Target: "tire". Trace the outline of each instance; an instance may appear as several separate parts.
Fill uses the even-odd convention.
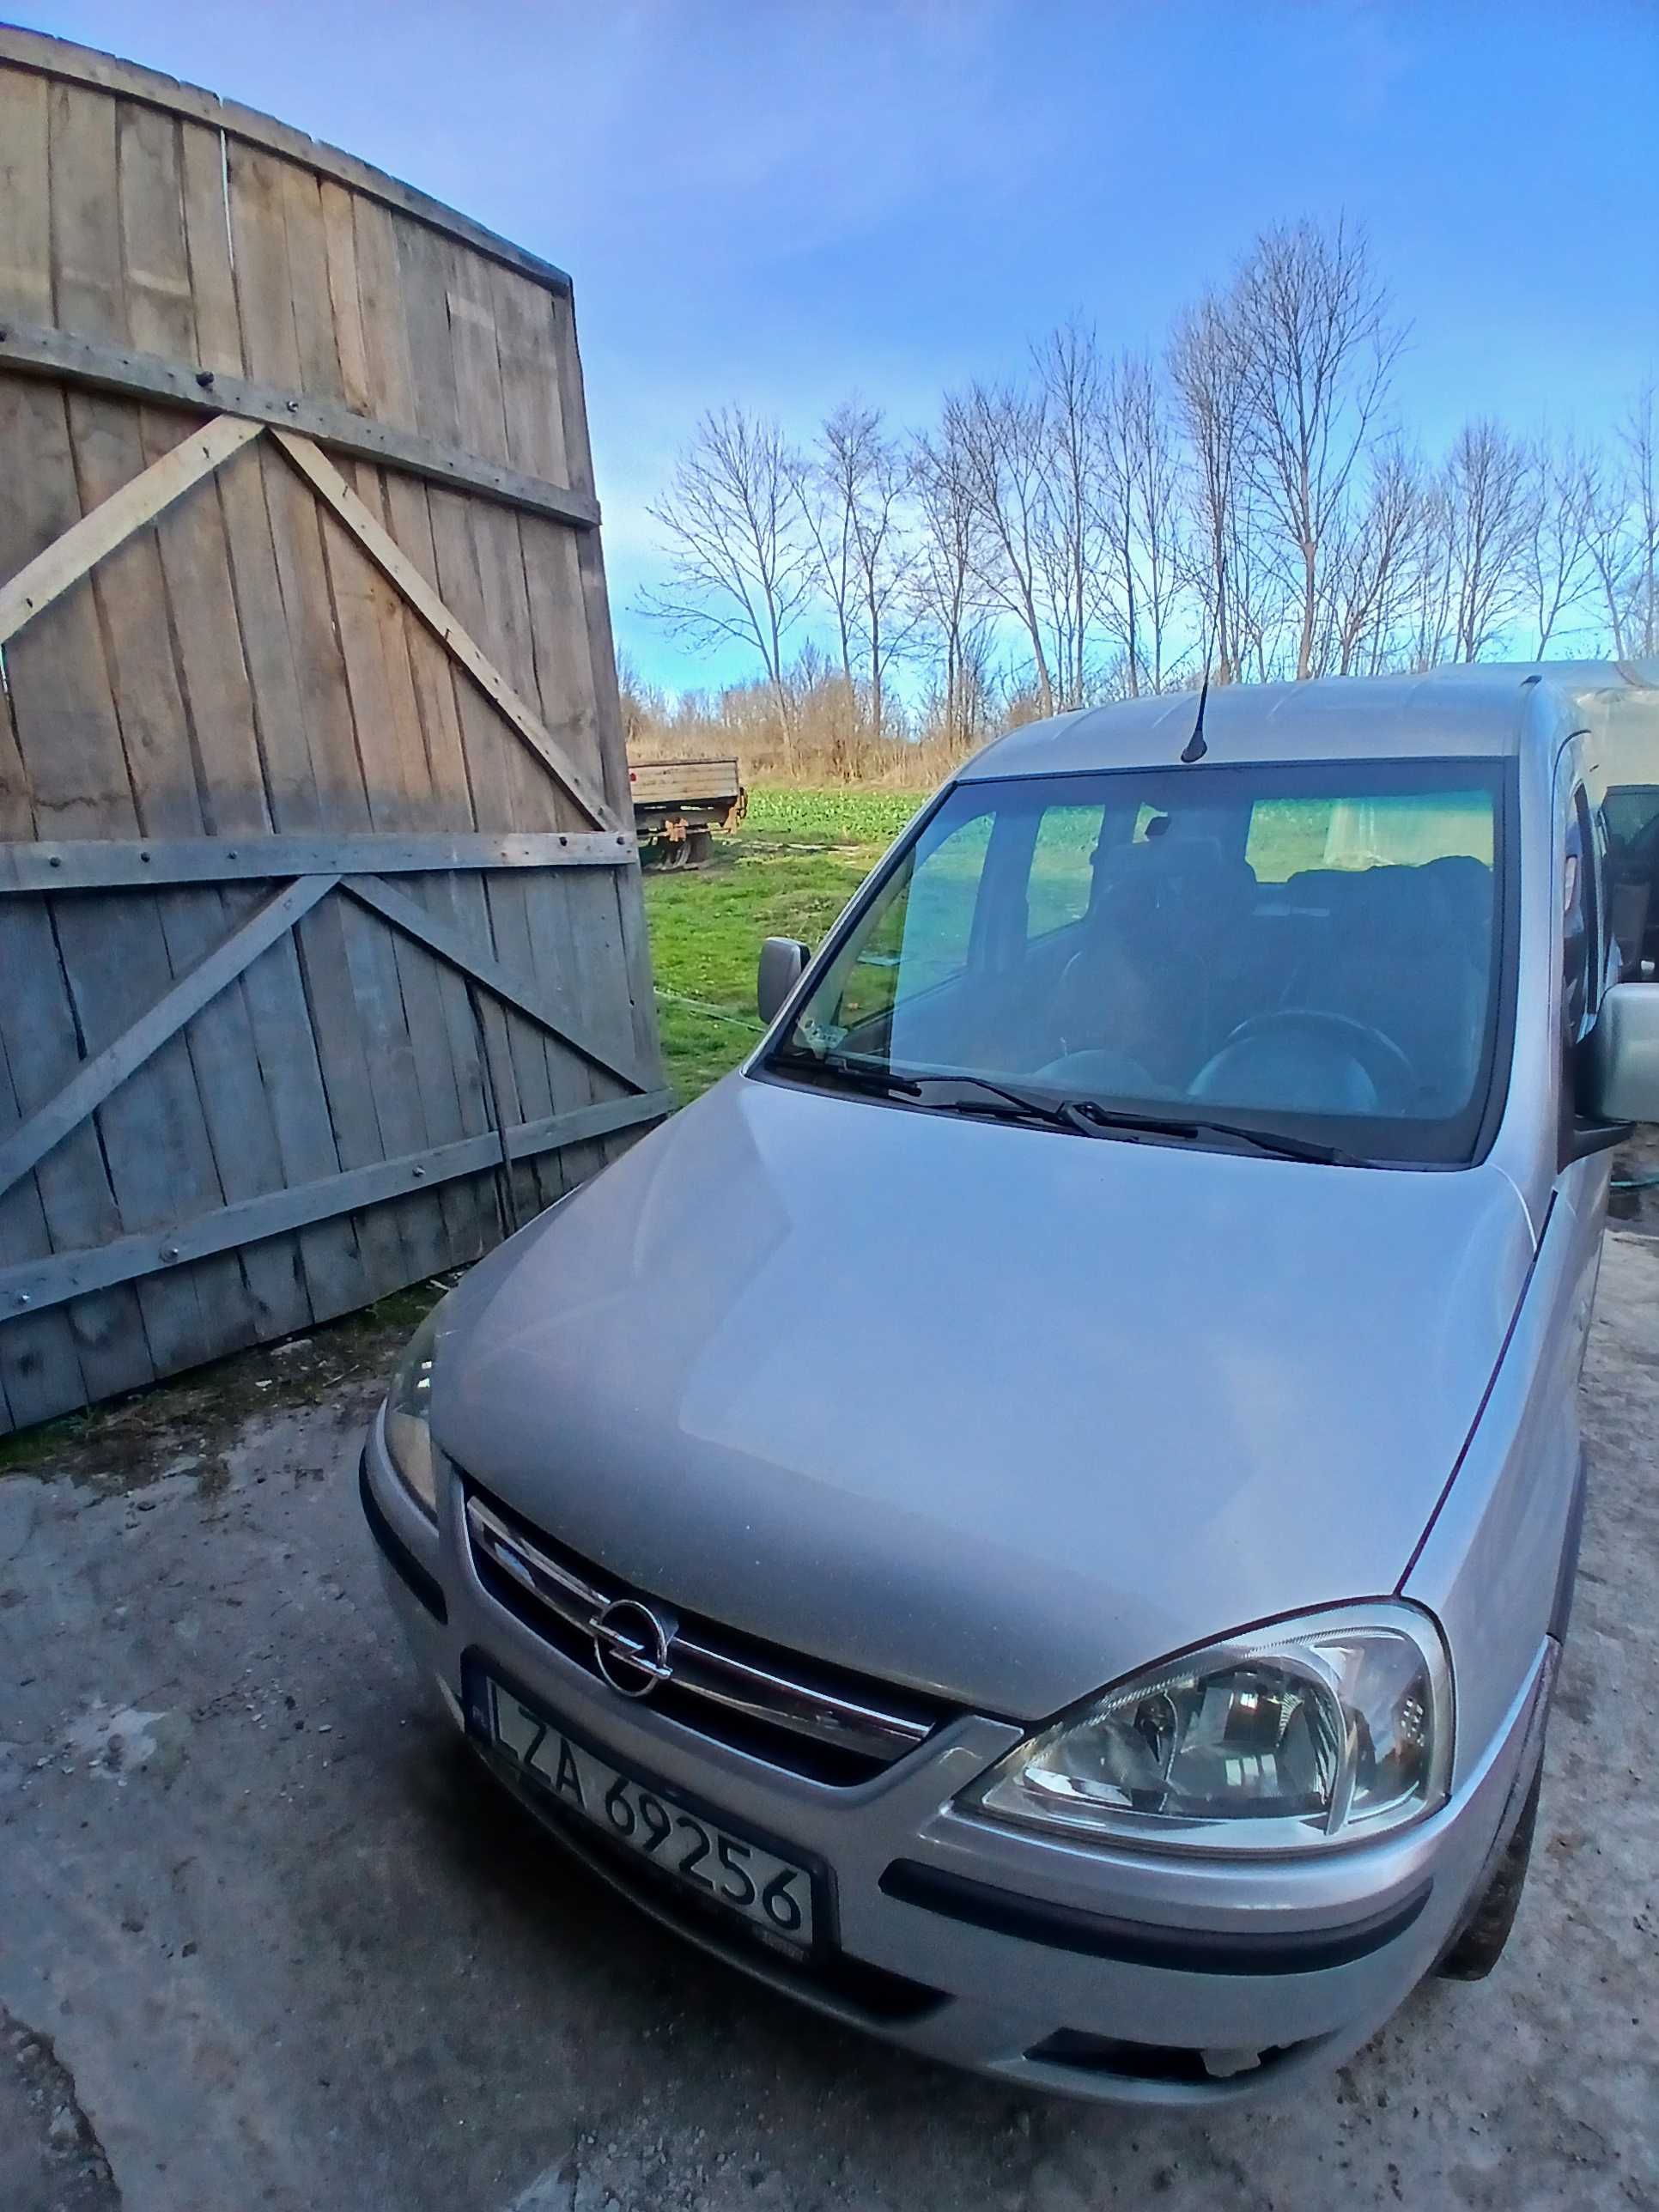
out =
[[[1541,1759],[1516,1826],[1484,1893],[1439,1961],[1437,1972],[1444,1978],[1474,1982],[1488,1976],[1501,1957],[1518,1914],[1534,1835],[1541,1786]]]

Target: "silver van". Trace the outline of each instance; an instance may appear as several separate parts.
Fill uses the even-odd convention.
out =
[[[760,962],[766,1038],[742,1067],[478,1265],[417,1332],[366,1444],[362,1498],[407,1638],[482,1760],[584,1863],[668,1927],[836,2018],[1014,2082],[1112,2100],[1203,2104],[1278,2090],[1362,2045],[1428,1972],[1484,1975],[1513,1921],[1534,1831],[1550,1696],[1570,1609],[1585,1482],[1576,1401],[1614,1145],[1659,1111],[1659,990],[1610,927],[1597,728],[1659,730],[1659,672],[1558,666],[1165,696],[1055,718],[994,743],[938,793],[817,952],[774,939]]]

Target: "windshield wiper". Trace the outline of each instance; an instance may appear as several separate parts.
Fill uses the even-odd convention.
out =
[[[1050,1098],[975,1074],[937,1073],[904,1075],[832,1054],[822,1057],[781,1053],[773,1064],[810,1079],[881,1094],[921,1098],[936,1086],[982,1093],[981,1097],[939,1098],[939,1109],[974,1116],[1035,1121],[1097,1139],[1141,1133],[1189,1140],[1207,1135],[1239,1142],[1273,1156],[1327,1164],[1367,1166],[1372,1163],[1319,1141],[1206,1117],[1182,1117],[1107,1107],[1088,1097]]]
[[[863,1063],[831,1053],[819,1055],[806,1052],[785,1050],[774,1054],[769,1065],[793,1076],[830,1087],[854,1089],[878,1095],[921,1096],[921,1084],[872,1064]]]
[[[1329,1164],[1367,1167],[1373,1163],[1320,1141],[1304,1139],[1277,1131],[1266,1131],[1231,1122],[1206,1119],[1183,1123],[1183,1127],[1194,1134],[1207,1134],[1235,1139],[1278,1157]]]

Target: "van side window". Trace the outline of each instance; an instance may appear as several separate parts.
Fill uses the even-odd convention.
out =
[[[894,890],[843,974],[836,1023],[844,1031],[885,1014],[893,1006],[901,965],[910,996],[961,974],[967,966],[994,817],[988,810],[960,823],[938,842],[924,841],[908,858]]]
[[[1595,951],[1598,934],[1595,903],[1595,846],[1584,792],[1577,791],[1566,833],[1563,893],[1562,1042],[1565,1054],[1571,1056],[1592,1024],[1598,1001]]]
[[[1031,942],[1080,920],[1090,908],[1093,890],[1096,852],[1101,839],[1103,806],[1097,805],[1054,805],[1044,809],[1038,822],[1031,856],[1027,891],[1027,939]]]

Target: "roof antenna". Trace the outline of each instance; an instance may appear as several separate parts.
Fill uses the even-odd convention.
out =
[[[1202,732],[1210,680],[1208,667],[1206,664],[1195,720],[1191,736],[1178,757],[1182,764],[1192,764],[1202,759],[1208,750],[1207,741]]]
[[[1194,727],[1188,740],[1178,757],[1182,764],[1192,764],[1202,760],[1209,749],[1204,732],[1204,723],[1216,635],[1212,626],[1212,637],[1207,642],[1204,674]],[[1218,623],[1220,610],[1220,592],[1225,590],[1224,560],[1222,564],[1216,613]]]

